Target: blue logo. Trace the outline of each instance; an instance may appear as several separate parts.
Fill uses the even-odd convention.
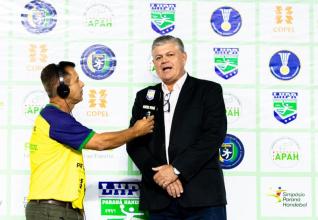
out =
[[[40,0],[35,0],[25,5],[25,10],[26,8],[27,12],[21,14],[22,21],[21,21],[23,25],[29,32],[37,34],[44,33],[51,31],[56,25],[57,20],[56,17],[57,14],[55,8],[50,4]]]
[[[234,76],[238,73],[238,62],[239,48],[214,48],[214,54],[215,72],[221,77],[226,80]]]
[[[174,30],[175,28],[175,12],[176,4],[168,4],[152,3],[150,4],[151,12],[151,26],[154,31],[162,35],[166,34]]]
[[[227,134],[225,138],[224,142],[219,150],[219,155],[220,153],[219,160],[222,168],[225,169],[231,169],[239,165],[243,159],[244,155],[244,148],[242,143],[238,138],[233,135],[229,134]]]
[[[144,212],[139,210],[140,182],[99,182],[98,186],[99,190],[100,206],[101,216],[106,217],[107,215],[107,219],[148,219],[148,216]]]
[[[240,29],[242,24],[242,20],[240,15],[238,11],[237,11],[231,7],[226,6],[216,9],[213,13],[210,20],[212,28],[216,33],[222,36],[231,36],[237,33]]]
[[[272,93],[273,97],[274,117],[279,121],[285,124],[289,123],[297,118],[297,99],[298,93],[296,92],[274,92]]]
[[[89,77],[96,80],[101,80],[106,78],[113,74],[115,70],[116,64],[116,58],[114,52],[109,48],[103,45],[97,44],[89,47],[84,51],[81,57],[81,66],[84,73]]]
[[[298,58],[293,52],[286,50],[282,50],[277,52],[271,57],[269,65],[271,73],[277,78],[281,80],[290,80],[297,76],[299,72],[300,68],[300,62]]]

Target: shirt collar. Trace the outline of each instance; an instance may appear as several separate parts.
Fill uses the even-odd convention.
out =
[[[172,92],[173,91],[180,91],[186,79],[188,74],[187,73],[186,71],[181,78],[177,80],[178,81],[174,84]],[[170,93],[168,89],[167,85],[162,82],[162,89],[164,93]]]

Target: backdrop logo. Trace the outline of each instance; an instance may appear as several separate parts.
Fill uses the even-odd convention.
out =
[[[273,95],[273,99],[274,117],[279,121],[285,124],[289,123],[297,118],[297,99],[298,93],[296,92],[273,92],[272,95]]]
[[[114,52],[109,48],[103,45],[97,44],[89,47],[84,51],[81,57],[81,66],[84,73],[89,77],[96,80],[101,80],[106,78],[113,74],[115,70],[116,64],[116,58]]]
[[[214,56],[215,72],[221,77],[226,80],[234,76],[238,73],[238,59],[239,49],[237,48],[214,48]]]
[[[210,20],[212,28],[216,33],[222,36],[231,36],[237,33],[241,27],[242,21],[241,17],[238,11],[237,11],[231,7],[226,6],[218,8],[214,11],[212,15]]]
[[[32,153],[38,150],[38,146],[36,144],[32,144],[32,143],[27,142],[24,144],[24,148],[25,152],[29,153],[27,154]]]
[[[238,138],[233,135],[229,134],[227,134],[225,138],[224,142],[219,150],[220,158],[219,158],[221,166],[224,169],[231,169],[239,165],[243,159],[244,155],[244,148],[242,143]]]
[[[89,108],[91,110],[87,111],[87,116],[94,117],[106,117],[108,116],[108,112],[106,111],[107,103],[106,96],[107,98],[107,91],[104,89],[97,90],[93,89],[90,89],[88,92],[89,100],[88,98]]]
[[[158,80],[159,78],[156,72],[156,71],[155,67],[153,63],[153,59],[152,55],[149,55],[148,62],[148,71],[153,77],[153,79]]]
[[[48,49],[46,44],[38,44],[40,45],[34,44],[33,43],[29,45],[29,63],[26,67],[27,71],[37,72],[42,70],[44,66],[47,61],[48,56],[47,53]]]
[[[268,196],[271,196],[275,198],[277,203],[280,203],[282,200],[282,192],[283,192],[287,191],[285,190],[280,187],[279,186],[276,190],[271,188],[270,189],[270,193],[269,191]]]
[[[293,52],[286,50],[282,50],[277,52],[271,57],[269,65],[271,73],[277,78],[281,80],[288,80],[292,79],[298,75],[300,68],[300,62],[298,58]]]
[[[281,207],[286,208],[294,208],[292,209],[299,208],[304,208],[308,206],[307,202],[307,198],[306,193],[302,192],[291,192],[286,190],[281,187],[276,188],[278,189],[269,188],[269,193],[267,193],[268,196],[276,198],[274,199],[275,203]]]
[[[154,3],[150,3],[151,13],[151,26],[154,31],[162,35],[166,34],[173,31],[175,28],[175,12],[176,4],[168,4]]]
[[[86,10],[84,14],[84,18],[85,26],[92,30],[107,30],[113,27],[113,18],[114,16],[112,11],[109,7],[104,4],[98,3],[99,4],[94,4],[89,6]]]
[[[30,155],[30,153],[33,153],[37,151],[38,150],[38,146],[34,144],[27,142],[25,142],[24,145],[24,157],[25,159],[29,159]]]
[[[45,106],[48,102],[48,98],[46,93],[42,91],[33,91],[31,92],[25,96],[24,101],[24,111],[26,118],[27,118],[32,121],[36,120],[35,119],[35,118]]]
[[[292,6],[288,6],[284,7],[280,5],[277,5],[275,9],[275,24],[276,24],[273,30],[275,32],[285,32],[289,33],[294,32],[293,21],[294,20],[293,15],[293,10]]]
[[[225,102],[227,119],[229,123],[233,123],[237,121],[240,117],[241,115],[241,111],[242,109],[240,101],[235,95],[228,93],[224,93],[224,100]]]
[[[51,31],[56,25],[57,20],[56,17],[57,14],[55,8],[50,4],[40,0],[34,0],[25,5],[26,12],[21,14],[22,21],[21,21],[26,30],[32,33],[38,34],[43,33],[45,33]]]
[[[297,142],[291,138],[287,137],[286,137],[275,140],[272,145],[271,152],[270,151],[272,161],[278,166],[284,168],[288,168],[293,167],[299,162],[300,152],[300,148]]]
[[[101,204],[101,215],[106,216],[110,219],[147,219],[145,214],[139,210],[139,204],[140,184],[136,182],[99,182],[99,196]]]

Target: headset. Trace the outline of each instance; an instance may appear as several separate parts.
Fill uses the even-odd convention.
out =
[[[60,98],[65,99],[69,96],[70,90],[69,86],[65,84],[63,74],[64,76],[62,68],[58,65],[57,64],[58,70],[58,75],[59,85],[57,87],[57,93]]]

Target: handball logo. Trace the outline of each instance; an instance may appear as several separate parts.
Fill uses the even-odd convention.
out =
[[[240,30],[242,22],[241,16],[240,16],[239,12],[234,9],[226,6],[216,9],[213,13],[210,20],[212,28],[216,33],[222,36],[231,36],[235,34]]]
[[[175,23],[175,12],[176,4],[166,4],[152,3],[150,4],[151,12],[151,26],[154,31],[162,35],[166,34],[173,31],[175,28],[174,21]]]
[[[114,52],[109,48],[103,45],[96,44],[89,47],[84,51],[81,57],[81,66],[84,73],[89,77],[96,80],[101,80],[106,78],[112,75],[115,70],[116,66],[116,60]]]
[[[281,80],[290,80],[297,76],[299,72],[300,68],[300,62],[298,58],[293,52],[287,50],[283,50],[277,52],[271,57],[269,65],[271,73],[277,78]]]
[[[98,188],[99,192],[101,216],[104,217],[108,217],[105,219],[121,219],[125,220],[140,219],[140,220],[145,219],[149,219],[147,214],[140,210],[139,211],[139,207],[140,183],[136,182],[98,182]]]
[[[26,8],[27,12],[21,14],[22,21],[21,21],[26,30],[32,33],[38,34],[43,33],[45,33],[51,31],[56,25],[57,20],[56,17],[57,14],[55,8],[50,4],[40,0],[35,0],[37,1],[32,1],[26,5],[25,6],[25,10]]]
[[[229,134],[227,134],[225,138],[224,142],[219,150],[219,155],[220,153],[219,160],[222,168],[225,169],[231,169],[239,165],[243,159],[244,155],[244,148],[242,143],[238,138],[233,135]]]
[[[214,54],[215,72],[221,77],[226,80],[238,74],[238,62],[239,48],[214,48]]]
[[[296,92],[274,92],[272,93],[273,99],[274,117],[279,121],[284,124],[287,124],[297,118],[297,99],[298,93]]]

